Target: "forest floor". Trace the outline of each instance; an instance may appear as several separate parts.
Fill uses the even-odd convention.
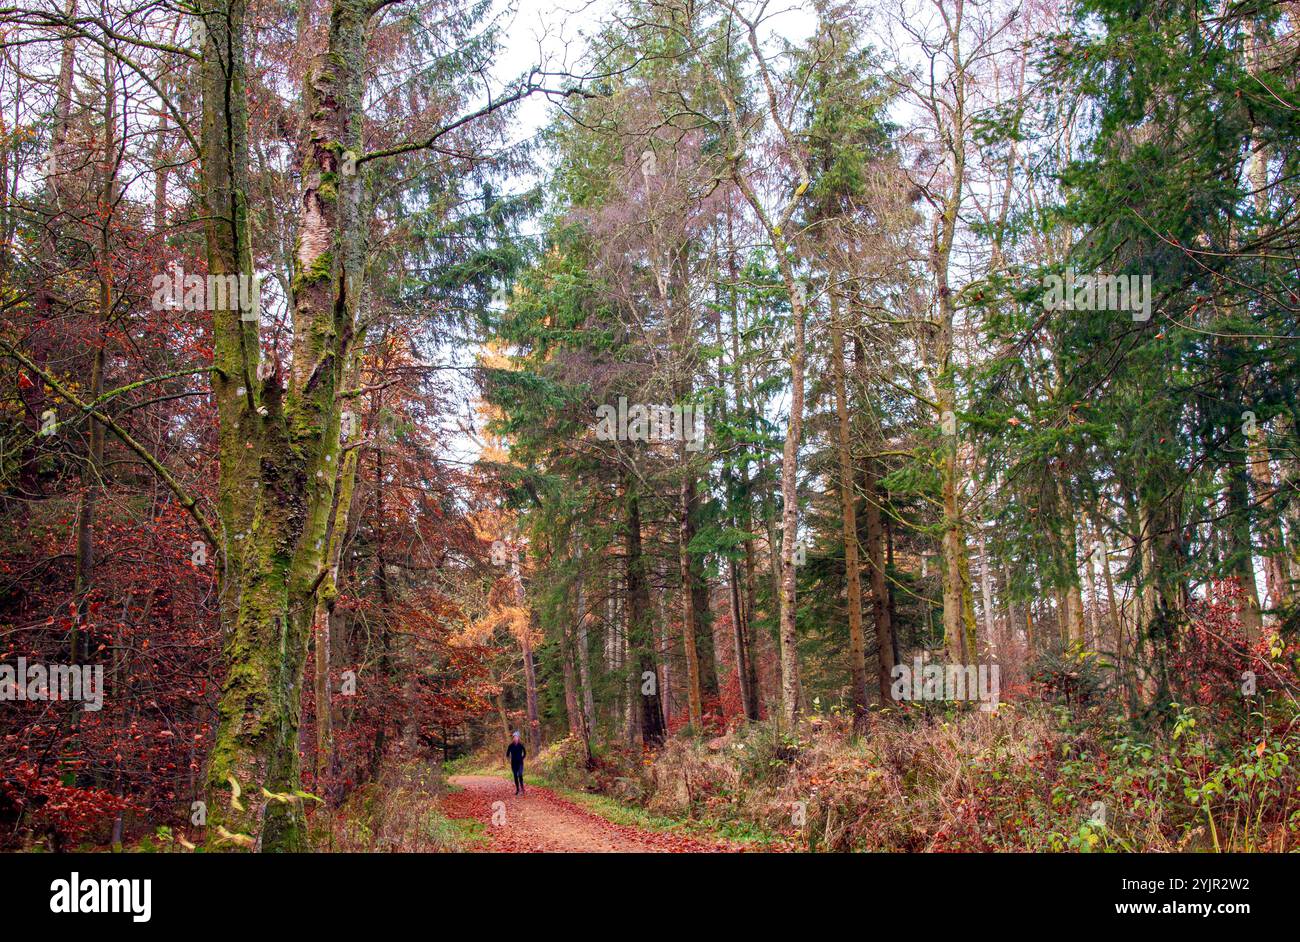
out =
[[[655,832],[609,821],[565,799],[546,787],[528,784],[524,795],[516,796],[511,782],[504,778],[486,775],[457,775],[448,780],[458,789],[443,799],[443,811],[449,818],[472,819],[486,825],[490,841],[484,851],[501,853],[538,852],[580,853],[600,852],[649,853],[679,853],[724,852],[739,849],[728,844],[679,835]]]

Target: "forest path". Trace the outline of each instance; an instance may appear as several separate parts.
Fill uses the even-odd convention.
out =
[[[453,776],[449,781],[463,790],[448,795],[443,801],[443,812],[452,818],[472,818],[486,825],[491,842],[486,851],[500,853],[537,852],[581,853],[602,852],[653,853],[712,852],[732,850],[729,846],[677,835],[654,832],[610,822],[542,787],[528,785],[525,795],[515,796],[512,783],[503,778],[480,775]],[[494,812],[498,823],[493,823]]]

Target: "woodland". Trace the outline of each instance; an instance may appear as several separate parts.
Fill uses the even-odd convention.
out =
[[[585,850],[933,851],[1292,851],[1300,838],[1300,2],[1269,0],[30,0],[0,6],[0,849],[11,851],[263,852]],[[527,749],[528,797],[508,796],[503,757],[515,731]]]

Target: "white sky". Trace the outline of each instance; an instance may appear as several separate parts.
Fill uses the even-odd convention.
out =
[[[505,83],[535,65],[543,62],[549,70],[579,69],[586,49],[586,37],[596,30],[600,21],[617,7],[617,0],[498,0],[496,8],[503,21],[503,53],[495,65],[495,80]],[[811,34],[816,19],[810,0],[790,0],[784,4],[774,5],[765,22],[764,41],[777,37],[798,43]],[[546,124],[550,106],[544,97],[538,96],[525,102],[518,113],[520,138],[534,134]]]

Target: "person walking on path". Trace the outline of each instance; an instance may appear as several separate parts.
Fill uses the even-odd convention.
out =
[[[520,733],[517,731],[512,734],[512,741],[506,750],[510,763],[514,781],[516,795],[524,793],[524,783],[523,772],[526,749],[521,740]]]

